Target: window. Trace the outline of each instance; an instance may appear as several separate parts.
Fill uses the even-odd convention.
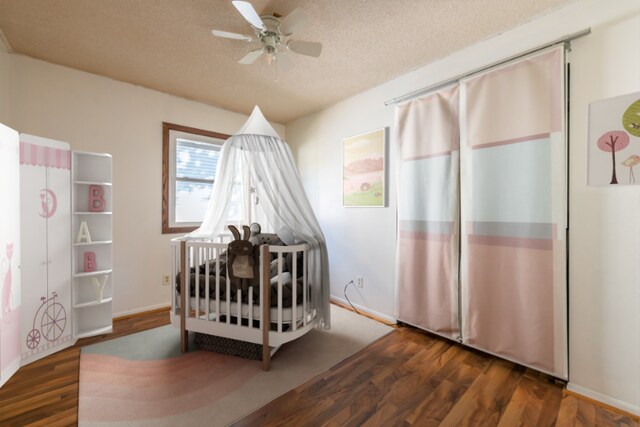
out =
[[[191,232],[199,226],[204,216],[212,190],[214,179],[222,145],[229,135],[167,123],[163,123],[163,187],[162,210],[162,234]]]

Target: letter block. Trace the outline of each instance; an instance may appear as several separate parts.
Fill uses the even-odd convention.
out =
[[[97,267],[96,258],[95,252],[89,251],[84,253],[84,271],[86,272],[90,272],[95,271]]]
[[[82,242],[90,243],[92,242],[89,230],[86,221],[82,221],[79,228],[78,234],[76,239],[76,243],[84,243]]]
[[[89,185],[89,212],[103,212],[105,208],[106,204],[104,197],[104,190],[101,186],[95,185]]]
[[[96,293],[97,299],[98,301],[102,301],[103,297],[103,292],[108,279],[107,275],[103,276],[99,278],[93,277],[92,280],[94,284],[96,287]]]

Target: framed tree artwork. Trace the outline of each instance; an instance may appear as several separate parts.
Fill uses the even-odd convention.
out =
[[[375,130],[343,139],[343,207],[386,207],[386,138],[387,132],[385,128]]]
[[[626,185],[640,185],[640,168],[634,170],[640,163],[640,92],[608,99],[593,102],[589,106],[588,169],[588,185],[593,186]]]

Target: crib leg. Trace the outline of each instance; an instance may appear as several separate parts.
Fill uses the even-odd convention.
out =
[[[270,314],[270,265],[269,246],[266,245],[261,246],[262,276],[261,284],[262,286],[262,308],[263,350],[262,354],[263,364],[263,370],[267,372],[270,368],[270,360],[271,354],[269,346]]]
[[[263,344],[263,370],[265,371],[269,371],[270,367],[270,349],[268,345]]]
[[[186,296],[189,291],[186,257],[186,241],[180,241],[180,258],[181,284],[180,321],[180,344],[181,352],[186,353],[188,350],[188,332],[186,329],[186,304],[187,300]]]

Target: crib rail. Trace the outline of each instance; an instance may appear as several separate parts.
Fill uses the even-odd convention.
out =
[[[315,313],[308,282],[308,257],[309,245],[275,246],[263,245],[260,249],[260,274],[258,288],[237,289],[231,281],[225,268],[227,243],[221,240],[189,240],[181,238],[171,240],[172,261],[171,270],[174,283],[172,295],[172,320],[179,319],[182,351],[187,351],[187,331],[193,331],[256,343],[263,345],[263,361],[268,365],[270,347],[278,347],[282,344],[304,334],[312,325]],[[291,307],[284,307],[285,272],[285,260],[288,256],[290,260]],[[301,304],[297,303],[300,298],[297,281],[301,272]],[[270,307],[273,288],[275,299],[274,307]],[[180,292],[176,291],[179,274]],[[191,288],[192,282],[195,289],[193,296]],[[276,275],[271,277],[275,269]]]

